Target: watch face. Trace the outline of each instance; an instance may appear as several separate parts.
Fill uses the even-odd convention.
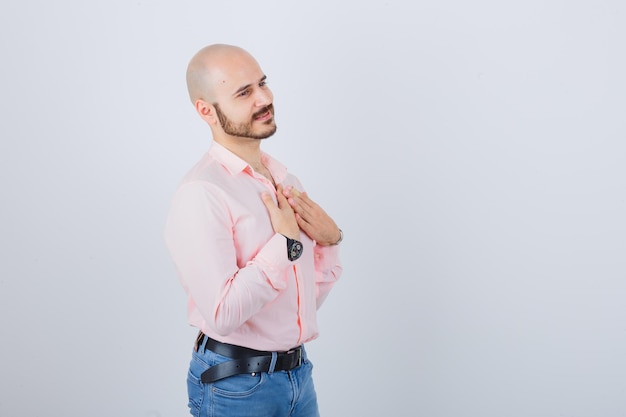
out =
[[[293,261],[297,259],[301,256],[303,249],[301,242],[294,240],[290,240],[290,244],[288,248],[288,256],[289,260]]]

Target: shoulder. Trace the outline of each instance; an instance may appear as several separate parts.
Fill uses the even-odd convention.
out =
[[[208,201],[223,203],[224,197],[224,187],[229,181],[229,173],[217,159],[213,158],[208,151],[183,177],[175,190],[172,202],[174,206],[181,205],[195,204]]]
[[[202,156],[202,157],[184,176],[181,182],[181,186],[185,184],[197,182],[218,183],[223,180],[228,171],[223,165],[208,152]]]

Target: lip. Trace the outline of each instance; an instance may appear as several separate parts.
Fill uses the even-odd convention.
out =
[[[268,111],[259,116],[254,119],[257,121],[265,121],[269,120],[272,116],[272,114],[270,110],[268,110]]]

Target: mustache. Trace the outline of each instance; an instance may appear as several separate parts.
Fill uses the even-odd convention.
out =
[[[260,116],[263,115],[269,111],[273,114],[274,112],[273,104],[271,104],[267,106],[258,111],[253,114],[252,118],[255,119]]]

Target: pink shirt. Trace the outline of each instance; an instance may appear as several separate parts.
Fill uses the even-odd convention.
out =
[[[165,238],[180,280],[188,297],[188,322],[215,340],[260,350],[284,351],[316,338],[318,334],[316,312],[341,273],[338,246],[319,246],[304,233],[300,233],[304,250],[302,256],[294,262],[288,261],[286,238],[273,230],[268,212],[261,198],[261,193],[269,190],[275,195],[275,187],[263,176],[253,171],[250,165],[214,141],[209,150],[184,178],[174,196],[166,225]],[[287,172],[286,168],[267,154],[262,154],[263,162],[276,182],[303,190],[297,178]]]

